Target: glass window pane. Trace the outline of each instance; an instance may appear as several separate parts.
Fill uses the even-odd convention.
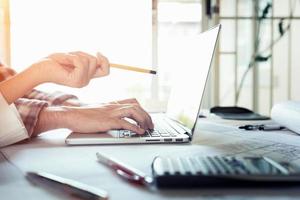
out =
[[[223,52],[234,52],[235,50],[236,35],[235,30],[235,21],[233,20],[221,20],[220,23],[222,24],[222,28],[220,40],[220,51]]]
[[[238,16],[245,17],[249,17],[253,16],[253,2],[255,1],[251,0],[238,0]]]
[[[271,96],[270,89],[270,80],[271,68],[269,60],[268,62],[259,63],[257,64],[258,72],[258,107],[259,113],[267,115],[271,114],[270,113],[270,108],[271,110],[270,101]]]
[[[294,20],[291,28],[292,32],[291,31],[292,35],[291,54],[292,52],[291,59],[292,70],[291,73],[291,99],[294,100],[300,100],[300,81],[299,77],[300,73],[299,60],[300,51],[299,47],[300,41],[299,34],[300,36],[300,20]]]
[[[237,64],[238,68],[237,69],[237,76],[238,80],[237,83],[238,87],[241,83],[241,80],[243,76],[249,65],[250,60],[253,53],[253,35],[252,24],[253,26],[252,20],[238,20],[238,34],[237,38],[238,42],[237,47],[238,48],[237,53],[238,51]],[[246,107],[252,109],[253,91],[253,74],[251,69],[247,74],[242,87],[239,98],[238,105]]]
[[[253,24],[251,20],[238,20],[238,37],[237,35],[238,41],[237,47],[238,49],[238,65],[241,70],[242,68],[242,71],[248,67],[253,51],[253,32],[252,27],[253,29]]]
[[[221,53],[220,58],[220,105],[223,106],[233,106],[235,102],[235,55],[222,55]]]
[[[231,17],[236,15],[235,10],[236,12],[236,0],[221,0],[220,3],[220,16],[223,17]]]
[[[289,16],[290,12],[290,10],[289,1],[275,0],[273,0],[273,8],[274,16],[278,16],[281,17],[285,16]]]
[[[284,101],[288,99],[288,60],[289,56],[288,54],[289,52],[285,49],[289,46],[288,39],[288,35],[286,35],[273,47],[273,51],[272,55],[273,61],[273,77],[274,81],[273,88],[273,103],[275,104],[279,102]],[[273,25],[275,27],[279,26],[278,25],[279,20],[274,20]],[[278,31],[274,31],[274,38],[276,38],[279,36]]]
[[[294,14],[293,15],[297,17],[299,17],[300,15],[300,2],[298,1],[293,1],[292,6],[292,8],[296,9],[294,10]]]

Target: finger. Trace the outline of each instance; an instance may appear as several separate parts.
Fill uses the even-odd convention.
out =
[[[96,72],[94,76],[96,77],[100,77],[108,75],[110,71],[109,62],[107,58],[101,54],[102,53],[97,52],[97,64],[98,68],[97,66]]]
[[[144,134],[145,132],[145,130],[123,119],[116,119],[114,123],[112,129],[122,129],[129,130],[135,133],[140,134]]]
[[[143,115],[143,116],[145,120],[147,130],[150,129],[152,130],[154,127],[152,120],[149,114],[138,104],[134,104],[134,108]]]
[[[140,110],[134,107],[134,106],[129,105],[127,106],[122,108],[117,111],[116,116],[120,118],[124,118],[126,117],[132,119],[138,123],[142,128],[146,130],[150,128],[147,121],[148,120],[146,115]]]
[[[140,105],[138,101],[134,98],[129,98],[131,99],[127,99],[116,101],[114,101],[114,103],[121,104],[136,104]]]
[[[151,131],[154,127],[152,120],[149,114],[138,104],[133,104],[135,105],[134,108],[138,110],[138,112],[142,113],[145,119],[145,121],[147,125],[147,129],[151,129]]]
[[[88,84],[89,80],[88,75],[88,67],[86,67],[86,66],[79,57],[80,56],[75,55],[74,60],[73,58],[75,69],[74,67],[74,71],[71,74],[71,81],[73,81],[75,82],[75,86],[80,87],[82,87]]]
[[[153,129],[154,127],[152,120],[150,116],[139,104],[134,103],[130,104],[134,106],[132,107],[144,116],[143,117],[145,120],[146,126],[144,126],[148,129]]]
[[[84,52],[79,51],[77,52],[73,52],[80,56],[85,57],[87,60],[88,58],[88,64],[89,62],[88,66],[89,68],[88,71],[89,79],[93,78],[96,72],[97,67],[98,63],[97,58],[89,54]]]

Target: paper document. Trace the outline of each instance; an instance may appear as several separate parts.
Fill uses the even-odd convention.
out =
[[[300,134],[300,101],[296,102],[297,101],[288,101],[286,102],[280,103],[273,106],[271,113],[271,115],[272,119],[276,121],[278,123],[299,134]]]
[[[216,149],[222,154],[229,155],[267,156],[275,160],[284,161],[296,162],[300,162],[300,136],[296,135],[289,131],[249,131],[241,130],[236,127],[229,127],[228,125],[222,129],[222,125],[218,124],[214,124],[208,121],[201,121],[202,128],[202,132],[200,132],[197,138],[200,139],[196,142],[199,144],[207,144],[214,147]]]

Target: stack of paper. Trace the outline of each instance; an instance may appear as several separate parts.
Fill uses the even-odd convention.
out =
[[[295,132],[299,134],[300,134],[300,102],[294,101],[288,101],[286,102],[280,103],[273,106],[271,113],[271,118],[278,123]]]

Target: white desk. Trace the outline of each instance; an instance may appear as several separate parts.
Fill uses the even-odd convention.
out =
[[[300,194],[300,186],[297,188],[278,188],[274,189],[270,188],[238,189],[204,189],[182,190],[150,190],[128,183],[115,174],[113,171],[97,162],[95,152],[103,152],[131,165],[150,174],[150,165],[153,159],[157,155],[172,155],[201,154],[205,155],[212,154],[262,154],[281,159],[286,159],[298,162],[300,159],[300,137],[294,135],[287,132],[285,133],[247,132],[243,133],[239,132],[237,128],[233,128],[229,126],[217,126],[209,120],[201,119],[199,125],[196,135],[194,137],[192,144],[138,145],[115,145],[93,146],[66,146],[64,140],[70,131],[64,130],[58,130],[46,133],[28,143],[10,146],[1,150],[2,156],[0,154],[0,199],[71,199],[63,194],[52,193],[41,187],[34,187],[25,179],[21,171],[38,170],[52,173],[63,177],[70,178],[107,190],[111,199],[115,200],[120,199],[141,199],[145,200],[166,199],[269,199],[297,199]],[[4,155],[10,162],[6,161]]]

